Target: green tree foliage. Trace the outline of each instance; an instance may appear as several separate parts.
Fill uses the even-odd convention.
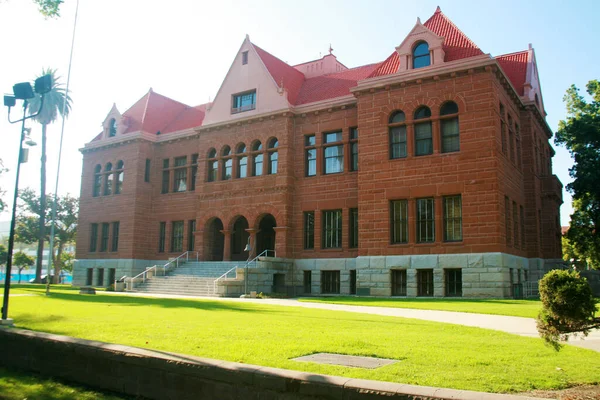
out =
[[[590,330],[600,327],[600,318],[594,317],[597,310],[594,297],[586,278],[580,276],[577,271],[569,270],[553,270],[546,274],[539,282],[540,297],[543,307],[537,319],[537,329],[543,339],[558,351],[560,347],[559,340],[567,340],[569,334],[580,333],[587,337]]]
[[[60,17],[60,7],[64,0],[33,0],[38,7],[41,14],[46,18],[55,18]]]
[[[0,212],[1,214],[4,210],[6,206],[6,204],[4,200],[3,199],[4,194],[5,196],[6,191],[1,188],[0,189]],[[0,175],[5,172],[8,170],[4,168],[2,160],[0,158]]]
[[[62,270],[63,270],[67,272],[72,273],[75,259],[75,257],[74,253],[70,252],[63,252],[61,256],[60,263],[61,261]]]
[[[6,264],[8,255],[7,248],[2,244],[0,244],[0,265],[2,265]]]
[[[567,237],[577,253],[583,258],[587,260],[589,265],[594,268],[600,268],[600,119],[600,82],[593,80],[586,85],[586,91],[591,98],[590,102],[579,93],[579,89],[574,84],[569,88],[563,99],[567,109],[567,116],[565,120],[559,122],[559,129],[556,134],[555,143],[559,145],[564,145],[570,153],[574,160],[574,165],[570,170],[570,174],[574,181],[567,185],[567,189],[573,194],[573,205],[574,211]]]
[[[19,278],[18,283],[21,283],[21,276],[22,270],[30,266],[34,265],[35,262],[33,258],[21,251],[19,251],[13,255],[13,263],[18,269],[19,274]]]
[[[59,114],[67,118],[71,108],[71,99],[66,91],[59,82],[60,77],[56,76],[56,70],[47,68],[42,70],[41,76],[50,75],[52,82],[50,91],[44,95],[43,108],[42,105],[42,97],[38,95],[30,101],[29,111],[31,115],[38,113],[34,120],[42,125],[41,146],[40,191],[38,210],[37,214],[39,218],[37,259],[36,270],[36,282],[39,281],[39,277],[41,276],[44,241],[47,234],[45,231],[46,221],[46,150],[47,126],[55,121]]]

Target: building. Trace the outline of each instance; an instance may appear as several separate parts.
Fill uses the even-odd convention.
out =
[[[484,53],[438,9],[423,25],[420,20],[384,61],[349,69],[331,53],[319,59],[291,67],[245,38],[213,102],[191,107],[150,91],[122,115],[114,105],[103,122],[104,130],[84,147],[75,284],[108,283],[118,275],[131,276],[186,251],[197,252],[200,260],[242,260],[274,249],[262,266],[274,286],[295,293],[357,293],[362,295],[511,297],[514,284],[535,279],[561,260],[559,209],[562,202],[562,184],[552,172],[551,130],[547,123],[534,49],[498,56]],[[247,242],[251,243],[251,255],[243,251]]]

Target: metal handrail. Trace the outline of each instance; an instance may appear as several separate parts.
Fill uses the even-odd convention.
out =
[[[273,252],[274,256],[272,257],[276,257],[276,252],[277,251],[273,250],[266,249],[258,255],[251,260],[247,261],[243,268],[248,268],[250,264],[254,262],[255,263],[258,258],[263,256],[268,257],[269,252]],[[214,286],[214,290],[216,294],[217,291],[217,282],[221,280],[226,278],[228,274],[235,270],[235,269],[239,267],[239,265],[237,265],[230,269],[219,277],[213,282]]]
[[[163,272],[164,277],[169,269],[175,269],[179,267],[180,262],[185,263],[179,260],[185,256],[185,262],[190,262],[189,261],[189,254],[194,252],[186,251],[174,259],[168,262],[162,266]],[[148,273],[151,271],[157,272],[161,266],[159,265],[155,265],[146,269],[139,274],[131,278],[128,278],[131,284],[131,289],[133,289],[136,282],[141,276],[142,283],[145,283],[148,278]],[[198,261],[198,252],[196,252],[196,261]],[[174,267],[170,264],[176,263]]]

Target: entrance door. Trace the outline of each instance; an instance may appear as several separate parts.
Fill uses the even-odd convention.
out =
[[[259,231],[257,235],[257,255],[259,255],[266,250],[270,250],[266,256],[274,256],[275,244],[275,232],[274,228],[276,225],[276,219],[270,214],[266,214],[261,220],[259,224]]]

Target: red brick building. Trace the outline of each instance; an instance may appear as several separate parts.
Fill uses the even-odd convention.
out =
[[[245,39],[213,103],[191,107],[150,91],[122,115],[114,105],[104,122],[104,130],[84,147],[79,233],[74,283],[105,284],[122,275],[132,276],[147,267],[189,250],[205,261],[245,260],[250,256],[243,248],[250,242],[253,256],[269,249],[290,268],[284,271],[287,286],[302,287],[304,292],[423,296],[510,296],[513,284],[535,279],[561,257],[559,210],[562,199],[562,185],[552,171],[551,129],[547,126],[534,49],[500,56],[485,54],[438,9],[423,25],[420,21],[385,61],[349,69],[331,55],[292,67]]]

